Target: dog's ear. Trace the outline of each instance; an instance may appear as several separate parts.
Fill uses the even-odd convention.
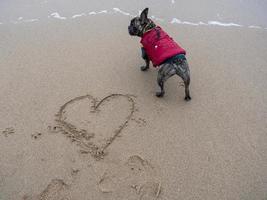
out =
[[[142,11],[142,12],[140,16],[141,22],[141,24],[144,24],[147,20],[148,10],[150,9],[146,8]]]

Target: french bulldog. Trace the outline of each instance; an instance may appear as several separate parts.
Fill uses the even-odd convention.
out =
[[[160,91],[155,93],[157,97],[163,97],[165,93],[164,88],[164,84],[169,78],[175,74],[182,78],[185,88],[185,100],[187,101],[191,100],[189,89],[190,79],[190,73],[189,66],[186,59],[185,55],[186,53],[184,49],[179,46],[172,38],[151,20],[148,16],[148,8],[146,8],[141,12],[140,16],[134,17],[131,21],[128,27],[128,31],[131,36],[137,36],[141,38],[141,43],[143,47],[141,49],[142,57],[145,61],[145,66],[141,66],[141,70],[145,71],[149,69],[150,61],[152,61],[153,65],[159,69],[158,71],[157,82],[160,88]]]

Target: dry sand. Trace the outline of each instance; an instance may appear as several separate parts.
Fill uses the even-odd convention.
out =
[[[174,25],[162,22],[159,24],[176,40],[187,49],[192,79],[191,87],[192,101],[188,102],[183,101],[184,88],[179,86],[181,80],[176,77],[169,80],[166,85],[166,96],[161,99],[155,98],[157,71],[152,68],[147,72],[141,72],[138,67],[143,64],[139,50],[139,39],[129,37],[127,31],[129,16],[116,15],[96,15],[75,20],[45,20],[34,23],[0,24],[0,86],[0,200],[128,200],[147,199],[172,200],[176,199],[191,200],[195,199],[204,200],[224,199],[231,200],[267,200],[267,68],[267,30],[230,27]]]

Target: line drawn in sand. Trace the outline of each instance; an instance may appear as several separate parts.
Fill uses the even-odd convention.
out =
[[[98,101],[97,99],[90,95],[86,95],[73,98],[60,107],[59,111],[56,115],[56,126],[52,127],[48,127],[51,132],[61,132],[81,147],[81,153],[90,153],[94,158],[99,159],[103,158],[106,153],[107,148],[119,135],[127,126],[131,119],[135,111],[135,103],[132,95],[122,94],[111,94]]]
[[[126,163],[122,164],[118,164],[114,166],[109,168],[99,179],[98,184],[99,190],[103,193],[107,193],[116,200],[119,195],[121,200],[121,198],[126,199],[131,196],[133,199],[146,200],[156,200],[159,196],[162,190],[161,185],[159,174],[157,170],[154,166],[144,159],[137,155],[132,155],[134,156],[129,157]]]

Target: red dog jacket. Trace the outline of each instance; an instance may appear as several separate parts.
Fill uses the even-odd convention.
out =
[[[155,67],[160,65],[161,64],[167,59],[179,54],[186,54],[186,51],[182,48],[165,32],[158,26],[157,27],[145,33],[142,37],[140,42],[143,46],[149,58],[152,62]]]

